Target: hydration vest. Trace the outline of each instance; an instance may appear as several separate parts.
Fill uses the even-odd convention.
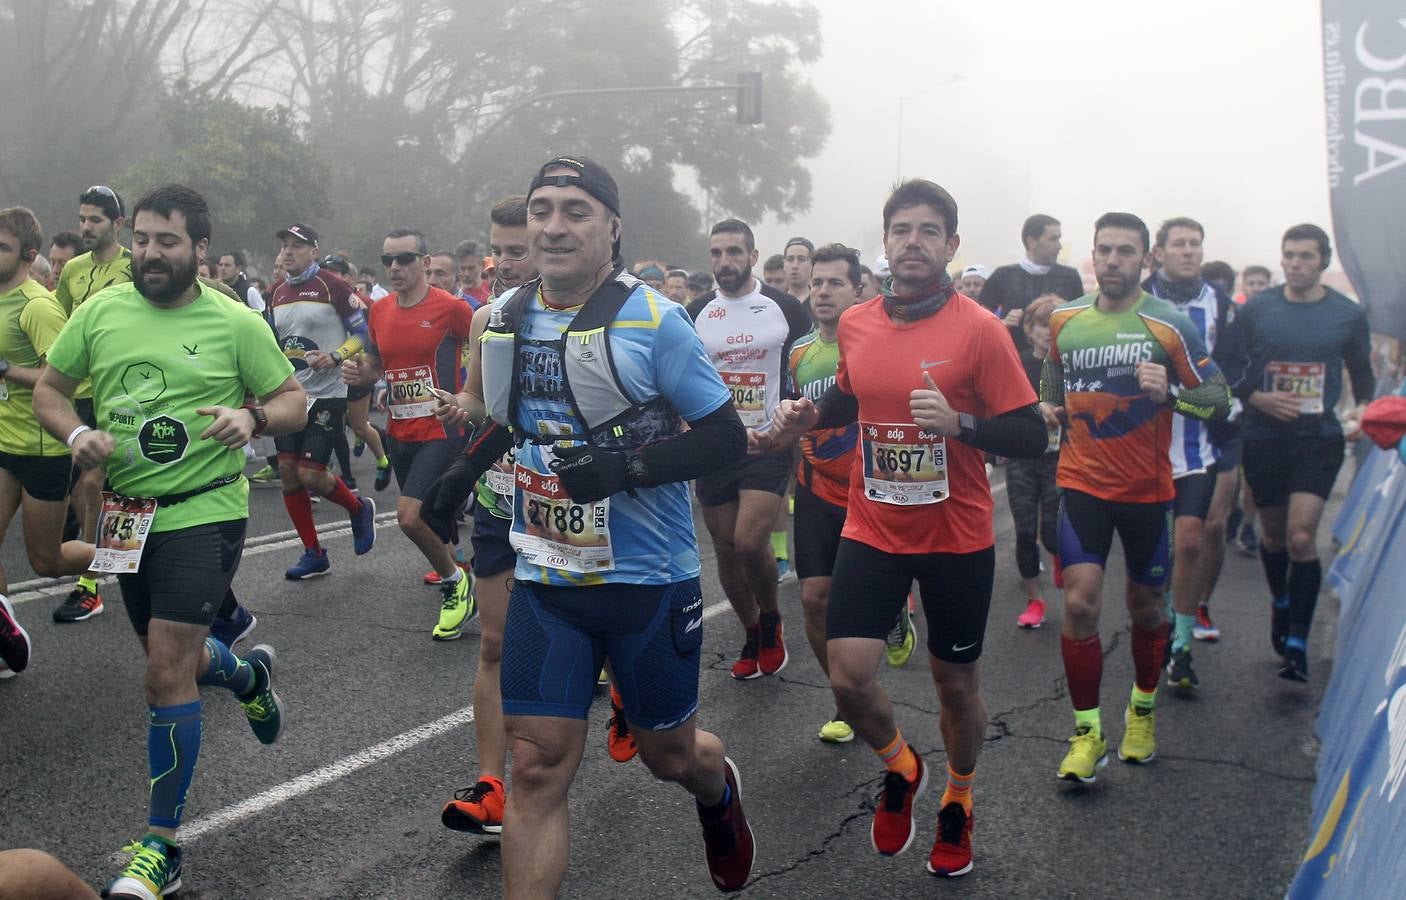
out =
[[[512,429],[517,443],[548,443],[565,440],[583,441],[606,449],[638,449],[682,432],[681,416],[663,396],[641,403],[629,397],[614,365],[608,330],[635,289],[644,283],[618,266],[583,305],[559,340],[550,342],[558,348],[563,366],[562,378],[567,401],[576,420],[585,426],[585,433],[539,435],[522,433],[517,416],[520,403],[521,378],[520,361],[525,343],[520,333],[527,307],[540,288],[540,278],[524,284],[508,294],[492,312],[489,324],[480,337],[484,397],[488,412],[494,420]]]

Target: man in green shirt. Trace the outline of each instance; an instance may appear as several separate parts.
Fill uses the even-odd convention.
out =
[[[23,508],[25,550],[35,574],[48,577],[77,574],[86,570],[92,558],[92,546],[79,541],[61,541],[72,467],[68,448],[41,429],[32,409],[32,392],[50,347],[64,326],[65,314],[51,293],[29,275],[43,241],[39,221],[28,208],[14,207],[0,210],[0,540],[4,539],[16,512]],[[0,594],[9,592],[5,573],[0,568]]]
[[[35,413],[46,430],[72,447],[75,462],[84,469],[102,468],[113,489],[104,504],[95,568],[116,572],[127,612],[146,652],[145,686],[149,712],[150,789],[148,830],[131,861],[108,886],[107,895],[153,899],[180,887],[181,853],[174,840],[202,741],[200,685],[222,686],[236,695],[259,741],[271,744],[279,735],[284,710],[271,684],[274,650],[260,644],[241,659],[207,633],[233,578],[242,553],[248,513],[243,447],[256,433],[293,433],[306,425],[306,396],[266,324],[256,313],[196,281],[196,265],[208,245],[211,219],[203,197],[182,185],[165,185],[152,190],[134,207],[133,283],[112,286],[78,309],[49,352],[48,363],[35,390]],[[83,423],[68,402],[84,378],[91,381],[99,430]]]
[[[79,199],[79,235],[85,252],[65,263],[54,294],[67,317],[89,299],[107,287],[131,281],[131,254],[119,241],[126,222],[123,203],[116,191],[103,185],[96,185],[83,192]],[[81,472],[72,490],[74,512],[81,526],[83,540],[93,544],[101,500],[103,478],[100,468]],[[83,574],[62,604],[53,611],[54,622],[69,623],[84,621],[103,612],[103,604],[97,588],[98,572],[88,571]],[[75,394],[74,405],[82,421],[90,427],[95,427],[91,386],[85,380]]]

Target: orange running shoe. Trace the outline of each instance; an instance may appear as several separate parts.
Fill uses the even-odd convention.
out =
[[[610,718],[608,724],[608,753],[614,761],[622,763],[632,760],[638,753],[636,741],[631,732],[623,711],[623,702],[617,690],[612,684],[610,692]]]
[[[442,812],[442,822],[445,827],[457,831],[480,834],[502,834],[506,796],[505,787],[500,779],[486,775],[471,787],[457,791],[453,800],[446,804]]]

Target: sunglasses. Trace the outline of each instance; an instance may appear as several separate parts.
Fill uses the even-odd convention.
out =
[[[423,258],[423,255],[415,252],[403,252],[395,255],[385,254],[381,255],[380,259],[383,266],[388,269],[395,263],[404,268],[415,261]]]
[[[94,193],[111,198],[118,209],[119,218],[122,214],[121,203],[114,190],[104,185],[93,185],[84,192],[84,196]]]

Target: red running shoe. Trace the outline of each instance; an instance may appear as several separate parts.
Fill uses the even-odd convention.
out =
[[[749,680],[757,678],[763,674],[760,668],[759,661],[760,627],[747,629],[746,641],[739,658],[732,668],[731,673],[734,678],[740,680]]]
[[[917,799],[921,797],[927,787],[928,773],[922,758],[915,753],[918,764],[918,771],[912,782],[898,773],[890,771],[885,774],[884,786],[879,798],[871,829],[871,839],[874,847],[881,855],[898,855],[907,850],[912,842],[914,834],[914,806]]]
[[[608,723],[608,751],[611,758],[617,762],[623,763],[631,760],[638,754],[638,748],[623,711],[623,702],[613,684],[610,691],[610,717]]]
[[[1045,604],[1043,600],[1037,597],[1029,600],[1025,611],[1017,618],[1018,627],[1030,629],[1039,628],[1043,625],[1045,617]]]
[[[442,813],[442,824],[451,830],[482,834],[498,834],[502,833],[506,796],[505,787],[500,779],[490,776],[484,776],[472,787],[456,791],[454,799],[444,806]]]
[[[971,842],[973,819],[959,802],[950,802],[940,810],[938,818],[938,833],[927,864],[927,872],[939,877],[958,877],[969,873],[973,869]]]
[[[12,674],[22,672],[29,664],[31,653],[31,641],[25,629],[19,624],[9,599],[0,593],[0,659]]]
[[[740,777],[734,762],[725,756],[725,777],[730,793],[730,801],[724,813],[716,819],[710,819],[700,807],[699,816],[703,829],[706,859],[713,883],[720,891],[729,892],[740,890],[746,883],[752,871],[755,847],[754,836],[743,810],[740,792]]]
[[[770,617],[763,615],[760,620],[760,636],[759,667],[762,675],[773,675],[784,668],[789,659],[784,642],[782,624],[780,616]]]

